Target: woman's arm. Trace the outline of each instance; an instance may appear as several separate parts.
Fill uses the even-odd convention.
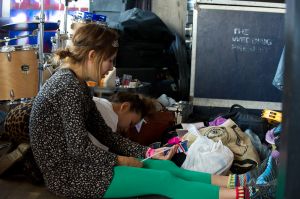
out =
[[[74,83],[69,85],[67,90],[63,90],[58,96],[59,100],[59,114],[61,118],[63,124],[64,132],[62,139],[66,139],[67,143],[67,149],[70,155],[72,155],[75,159],[84,160],[88,162],[92,162],[102,164],[117,165],[117,155],[110,152],[105,151],[97,147],[89,140],[88,136],[88,132],[86,126],[86,118],[87,110],[85,110],[85,100],[86,98],[81,88],[78,84]],[[100,132],[103,129],[99,129]]]

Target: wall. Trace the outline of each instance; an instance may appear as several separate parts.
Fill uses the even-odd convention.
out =
[[[108,17],[107,20],[109,22],[116,22],[118,21],[120,16],[120,12],[123,12],[125,9],[125,1],[123,0],[95,0],[90,2],[90,11],[95,12],[95,13],[104,15]]]
[[[187,9],[187,0],[152,0],[152,12],[153,12],[161,18],[165,24],[169,27],[171,31],[175,31],[176,32],[183,38],[184,38],[184,30],[186,21]]]

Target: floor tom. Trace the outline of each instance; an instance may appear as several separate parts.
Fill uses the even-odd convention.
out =
[[[0,48],[0,100],[11,100],[23,98],[29,98],[33,97],[37,94],[38,90],[38,57],[37,46],[31,45],[19,45],[17,46],[4,46]]]

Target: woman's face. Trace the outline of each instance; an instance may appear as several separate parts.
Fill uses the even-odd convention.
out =
[[[131,127],[135,126],[142,118],[141,119],[141,114],[136,113],[129,110],[129,107],[128,109],[119,111],[117,112],[118,118],[118,131],[126,131]]]
[[[104,60],[101,66],[101,70],[100,71],[101,78],[102,78],[106,75],[107,75],[109,71],[113,70],[114,64],[115,66],[115,61],[117,53],[114,54],[114,55],[110,57],[106,60]]]

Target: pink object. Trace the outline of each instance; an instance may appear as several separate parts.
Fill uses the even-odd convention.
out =
[[[168,144],[172,145],[179,144],[181,142],[181,138],[179,137],[174,137],[168,140]]]
[[[155,149],[151,148],[148,148],[147,153],[146,151],[146,156],[147,158],[152,157],[155,152]]]
[[[224,123],[227,119],[226,119],[222,117],[218,117],[214,119],[214,120],[209,122],[209,126],[218,126]]]

